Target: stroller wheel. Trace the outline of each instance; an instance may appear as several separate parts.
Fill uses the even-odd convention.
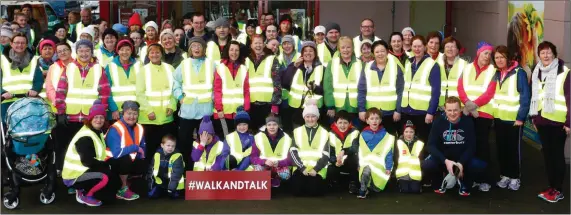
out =
[[[41,193],[40,196],[40,200],[42,203],[48,205],[46,204],[51,204],[55,199],[55,193],[56,192],[52,193],[49,199],[47,198],[46,197],[44,193]]]
[[[11,201],[7,198],[9,197],[4,197],[3,200],[3,204],[5,208],[6,206],[6,208],[11,210],[16,208],[17,206],[18,208],[19,202],[19,198],[16,198],[14,201],[10,202]]]

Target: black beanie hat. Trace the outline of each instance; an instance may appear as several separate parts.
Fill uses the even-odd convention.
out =
[[[115,30],[111,28],[106,28],[102,35],[103,40],[106,36],[106,35],[111,34],[118,40],[119,38],[118,34]]]
[[[339,24],[331,22],[329,23],[324,26],[326,29],[326,35],[330,30],[334,29],[340,32],[338,33],[342,33],[341,32]]]

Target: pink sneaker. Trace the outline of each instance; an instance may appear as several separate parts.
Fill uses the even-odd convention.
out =
[[[128,186],[125,186],[119,190],[116,195],[116,198],[120,199],[129,200],[127,201],[135,200],[139,198],[139,195],[131,191]]]
[[[78,190],[76,193],[76,199],[79,203],[94,207],[101,206],[102,204],[102,202],[101,201],[96,199],[92,196],[85,196],[82,191]]]

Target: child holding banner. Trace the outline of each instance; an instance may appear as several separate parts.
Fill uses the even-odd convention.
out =
[[[176,138],[169,134],[162,138],[160,147],[151,159],[151,164],[149,168],[148,175],[149,192],[148,194],[149,198],[156,198],[161,196],[164,191],[168,191],[168,195],[172,198],[178,198],[180,195],[179,191],[184,190],[185,181],[184,176],[185,170],[182,155],[176,148]]]
[[[229,153],[229,147],[221,141],[215,134],[214,130],[210,116],[204,116],[200,125],[198,132],[200,136],[199,138],[199,142],[195,141],[193,144],[193,149],[191,155],[194,165],[193,171],[220,171],[225,169],[225,160]]]
[[[227,166],[229,170],[248,171],[252,171],[253,167],[250,164],[250,155],[252,150],[252,146],[254,142],[254,136],[250,133],[248,131],[250,121],[250,117],[246,111],[244,110],[243,105],[237,108],[236,114],[234,119],[237,130],[227,135],[225,139],[225,144],[229,146],[230,154],[228,158],[228,164]]]

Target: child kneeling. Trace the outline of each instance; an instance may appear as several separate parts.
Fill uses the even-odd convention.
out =
[[[235,171],[251,171],[254,169],[250,164],[250,155],[252,151],[252,146],[254,142],[254,136],[248,131],[250,120],[250,118],[247,112],[246,113],[241,105],[237,110],[234,120],[235,120],[236,130],[226,136],[225,140],[225,144],[229,146],[230,154],[228,158],[228,164],[227,169]]]
[[[399,191],[403,193],[421,193],[421,185],[420,183],[422,178],[420,160],[421,162],[421,155],[424,143],[415,136],[415,128],[412,122],[408,120],[405,125],[403,131],[403,135],[398,139],[397,144],[398,153],[396,153],[398,160],[397,168],[395,174],[398,181]]]
[[[149,184],[149,192],[148,194],[149,198],[156,198],[161,196],[166,190],[171,198],[178,198],[184,189],[185,182],[184,177],[185,170],[184,166],[185,166],[182,156],[176,148],[176,141],[175,137],[169,134],[162,138],[161,146],[154,155],[152,159],[148,174],[149,178],[148,182]]]

